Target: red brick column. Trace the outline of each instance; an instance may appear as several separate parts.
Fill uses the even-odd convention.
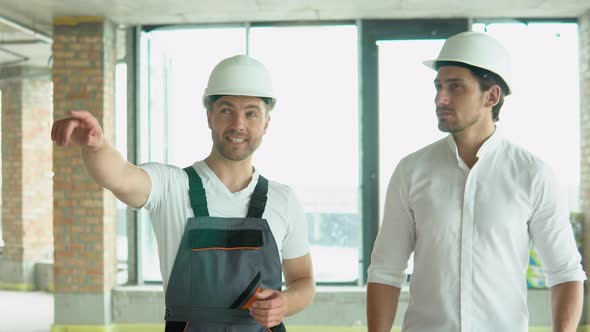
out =
[[[94,183],[84,169],[78,147],[60,148],[54,148],[54,220],[55,252],[54,274],[55,292],[55,324],[59,326],[76,325],[109,325],[111,320],[110,292],[114,284],[116,272],[115,221],[116,212],[114,196]],[[52,73],[54,88],[54,118],[65,117],[69,109],[88,110],[98,118],[109,141],[114,142],[114,117],[115,29],[112,23],[96,17],[61,17],[54,20],[53,66]]]
[[[581,206],[584,217],[583,256],[585,270],[590,273],[590,9],[584,15],[579,18],[580,56],[580,93],[581,103],[580,107],[581,113],[581,140],[581,177],[580,192]],[[590,304],[589,298],[590,294],[586,281],[586,295],[584,315],[583,320],[586,324],[590,324],[590,311],[588,307]]]
[[[52,119],[51,86],[48,69],[25,67],[12,67],[0,69],[0,89],[2,93],[1,133],[2,143],[2,235],[5,246],[3,254],[0,258],[0,288],[9,289],[29,290],[35,288],[34,267],[36,262],[51,259],[53,252],[53,244],[52,219],[53,215],[51,167],[52,159],[52,144],[47,138],[50,132],[50,126]]]

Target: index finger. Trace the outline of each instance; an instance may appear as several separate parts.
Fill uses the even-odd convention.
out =
[[[85,110],[69,110],[68,112],[69,116],[77,119],[84,120],[85,120],[93,118],[93,115],[89,112]]]

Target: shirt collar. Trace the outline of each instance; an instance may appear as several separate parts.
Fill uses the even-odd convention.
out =
[[[202,168],[207,175],[202,179],[203,184],[213,181],[216,185],[213,187],[217,188],[226,195],[232,197],[249,196],[253,191],[257,183],[259,177],[259,173],[255,168],[250,182],[247,187],[237,192],[232,193],[225,185],[209,167],[204,159],[195,163],[196,164],[200,164]]]
[[[478,151],[477,156],[478,160],[479,159],[495,151],[502,141],[503,139],[503,135],[501,131],[498,127],[495,127],[495,131],[482,145]],[[458,161],[462,160],[459,155],[457,145],[451,132],[447,137],[447,141],[449,146],[451,150],[455,155]]]
[[[498,147],[502,141],[503,136],[501,132],[498,127],[495,127],[495,131],[494,132],[482,145],[478,151],[477,156],[479,158],[481,158],[485,156],[494,152]]]

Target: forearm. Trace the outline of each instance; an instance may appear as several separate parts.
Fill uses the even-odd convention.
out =
[[[550,291],[551,299],[552,318],[553,332],[575,332],[581,317],[583,302],[583,283],[580,281],[573,281],[560,284],[553,286]]]
[[[367,310],[368,332],[390,332],[392,328],[395,318],[401,290],[400,288],[388,285],[375,283],[368,283],[367,288]]]
[[[289,284],[284,292],[286,294],[288,303],[288,308],[286,316],[292,315],[304,309],[312,302],[315,295],[315,283],[313,277],[305,277],[294,281]]]
[[[104,143],[99,149],[93,149],[85,147],[81,147],[81,153],[84,164],[87,171],[97,184],[109,190],[120,200],[127,205],[138,208],[144,205],[151,189],[151,183],[148,174],[140,168],[127,162],[117,150],[108,143]]]
[[[124,171],[127,163],[120,153],[113,147],[109,144],[105,142],[100,148],[94,149],[82,146],[81,151],[82,158],[85,167],[90,176],[94,179],[96,183],[109,190],[116,191],[120,185],[121,186],[124,181],[125,173]]]

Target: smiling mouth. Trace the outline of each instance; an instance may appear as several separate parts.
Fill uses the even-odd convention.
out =
[[[246,139],[242,138],[231,137],[227,137],[225,138],[231,142],[236,143],[242,143],[246,141]]]

